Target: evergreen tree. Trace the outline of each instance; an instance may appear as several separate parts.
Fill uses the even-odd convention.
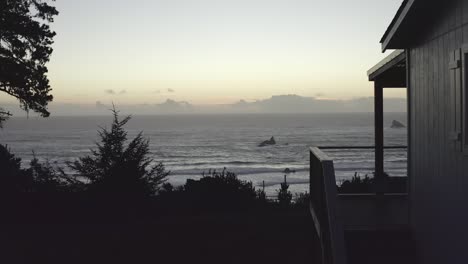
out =
[[[92,151],[91,155],[79,159],[73,163],[69,163],[69,167],[77,172],[81,176],[85,178],[89,181],[91,190],[101,194],[108,194],[142,196],[151,196],[157,193],[169,174],[162,163],[156,163],[150,156],[149,145],[149,141],[143,138],[140,132],[129,144],[125,146],[127,139],[127,133],[123,128],[131,118],[130,116],[120,120],[117,112],[114,107],[113,111],[113,122],[110,130],[103,128],[99,133],[100,143],[96,143],[97,149]]]
[[[53,50],[51,46],[53,43],[53,39],[56,34],[50,28],[49,23],[54,22],[54,16],[58,15],[58,11],[44,0],[0,0],[0,91],[14,97],[19,100],[21,108],[27,111],[32,110],[41,114],[41,116],[46,117],[50,114],[47,109],[47,105],[54,98],[50,94],[51,89],[47,75],[48,70],[45,65],[48,61]],[[0,126],[11,114],[2,108],[0,108]]]

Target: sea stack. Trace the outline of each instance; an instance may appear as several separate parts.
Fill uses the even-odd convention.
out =
[[[272,145],[276,145],[276,141],[274,137],[270,137],[272,138],[269,140],[264,141],[258,145],[260,146],[258,147],[263,147]]]
[[[392,128],[405,128],[405,125],[400,122],[396,120],[393,120],[391,127]]]

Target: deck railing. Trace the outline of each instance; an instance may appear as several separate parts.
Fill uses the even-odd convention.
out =
[[[322,250],[322,259],[325,264],[346,264],[346,254],[344,240],[344,235],[343,226],[338,215],[338,207],[336,182],[333,161],[324,153],[318,148],[312,147],[310,151],[310,208],[316,231],[320,239]]]
[[[344,230],[347,223],[348,228],[350,226],[372,227],[399,225],[404,224],[406,220],[405,211],[406,195],[388,195],[384,197],[387,199],[377,199],[377,194],[338,195],[337,190],[334,164],[333,160],[320,150],[323,149],[375,149],[371,146],[339,146],[337,147],[312,147],[310,150],[310,208],[316,231],[320,239],[322,248],[322,259],[324,264],[339,264],[346,263],[346,251],[344,239]],[[402,146],[395,146],[391,147],[385,147],[385,149],[405,149],[408,147]],[[356,217],[349,217],[358,214],[360,215]]]
[[[388,188],[390,187],[385,175],[392,176],[388,174],[382,175],[376,175],[374,170],[374,184],[373,188],[375,193],[383,194],[390,193],[395,193],[395,191]],[[317,148],[321,150],[354,150],[358,151],[367,150],[375,150],[375,146],[322,146]],[[406,146],[386,146],[382,149],[387,150],[405,150],[409,148]],[[407,185],[404,193],[407,193],[408,186]],[[399,190],[398,193],[402,193]],[[358,172],[356,169],[356,173]]]

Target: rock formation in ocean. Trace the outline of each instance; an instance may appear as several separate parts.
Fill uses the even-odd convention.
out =
[[[258,145],[260,146],[258,147],[263,147],[272,145],[276,145],[276,141],[274,137],[270,137],[272,138],[269,140],[264,141]]]
[[[391,127],[392,128],[405,128],[406,126],[400,122],[396,120],[393,120]]]

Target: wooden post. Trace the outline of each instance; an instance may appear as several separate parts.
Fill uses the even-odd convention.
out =
[[[382,194],[385,192],[384,165],[384,148],[383,111],[383,87],[376,81],[374,82],[375,102],[375,110],[374,108],[375,116],[375,177],[375,186],[374,186],[376,194]]]

